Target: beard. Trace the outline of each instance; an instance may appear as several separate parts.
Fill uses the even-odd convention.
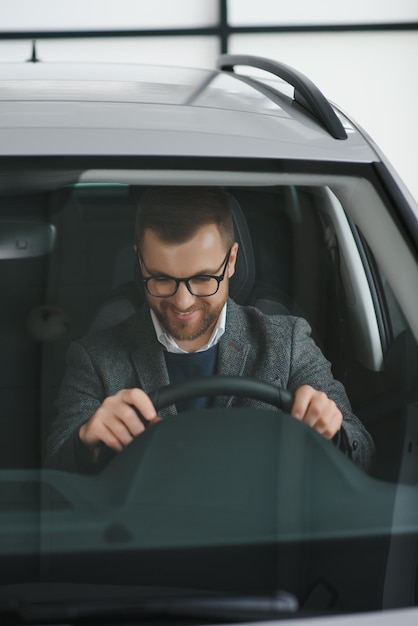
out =
[[[201,337],[211,329],[213,329],[219,317],[225,302],[222,302],[216,306],[211,305],[204,301],[200,302],[198,306],[194,306],[183,312],[186,313],[197,311],[201,312],[199,318],[195,323],[187,321],[182,321],[170,315],[170,310],[174,309],[170,303],[162,301],[159,308],[151,306],[160,323],[164,329],[171,337],[177,341],[193,341]]]

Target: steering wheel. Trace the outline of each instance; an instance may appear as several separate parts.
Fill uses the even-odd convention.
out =
[[[183,384],[165,386],[150,394],[156,409],[160,410],[181,400],[206,394],[213,395],[251,397],[282,409],[274,412],[267,407],[220,407],[199,411],[186,411],[158,422],[136,438],[97,475],[94,494],[101,494],[112,511],[122,510],[134,532],[143,537],[144,545],[193,546],[208,547],[222,544],[227,536],[235,546],[236,537],[258,537],[276,533],[279,522],[284,533],[293,533],[294,518],[304,520],[306,502],[319,502],[316,523],[320,528],[322,502],[327,512],[330,499],[323,494],[338,494],[345,488],[351,490],[352,462],[344,457],[338,449],[313,429],[288,415],[293,403],[292,393],[265,382],[247,377],[214,376],[192,379]],[[306,523],[311,524],[309,512]],[[163,549],[161,558],[167,558]]]
[[[293,395],[290,391],[277,387],[272,384],[250,377],[215,375],[215,376],[195,378],[180,384],[169,384],[151,393],[150,397],[157,411],[180,401],[202,396],[230,395],[253,398],[274,405],[289,414],[293,404]]]
[[[111,462],[104,471],[107,487],[113,491],[117,499],[122,498],[121,483],[127,488],[130,482],[142,475],[141,482],[150,479],[151,491],[159,491],[157,476],[163,471],[163,484],[169,467],[173,481],[179,484],[184,482],[182,478],[174,479],[174,474],[179,471],[179,457],[185,464],[189,454],[198,456],[190,463],[195,474],[202,473],[202,484],[207,478],[207,468],[215,456],[224,455],[229,464],[232,457],[254,445],[254,430],[260,432],[266,443],[257,448],[264,452],[276,437],[278,429],[297,428],[301,425],[289,418],[283,426],[284,413],[290,413],[293,403],[293,394],[289,391],[251,377],[217,375],[209,377],[198,377],[179,384],[166,385],[149,394],[157,411],[183,400],[203,396],[228,396],[251,397],[281,409],[281,413],[261,409],[263,429],[258,427],[258,411],[247,407],[233,409],[223,406],[203,411],[206,419],[197,419],[194,412],[180,412],[177,417],[166,419],[145,431],[125,448],[122,454],[111,457]],[[245,452],[243,459],[236,461],[236,466],[247,465],[249,455]],[[162,502],[174,496],[161,495]],[[274,447],[273,458],[277,454]],[[237,439],[241,439],[241,446]]]
[[[280,409],[285,413],[290,413],[293,405],[294,397],[292,392],[274,385],[251,377],[219,375],[205,377],[197,377],[180,384],[170,384],[162,387],[149,394],[157,412],[164,408],[181,401],[197,397],[222,395],[230,396],[249,397],[272,405]],[[147,438],[142,435],[125,449],[122,456],[126,458],[132,453],[132,449],[142,444]],[[111,459],[113,465],[120,463],[114,457],[114,453],[103,445],[103,456],[106,464]],[[155,429],[148,429],[149,424],[138,415],[145,428],[148,434]],[[225,406],[223,410],[230,411]],[[218,413],[222,407],[218,407]]]

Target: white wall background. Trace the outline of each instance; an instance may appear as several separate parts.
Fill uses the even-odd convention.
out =
[[[418,30],[344,32],[291,32],[268,34],[235,34],[229,38],[229,52],[268,56],[293,66],[308,75],[329,98],[338,104],[363,126],[386,154],[418,201],[418,167],[416,155],[418,147]],[[218,20],[218,0],[59,0],[0,0],[0,32],[7,33],[17,32],[73,30],[105,30],[215,27]],[[279,25],[288,27],[345,24],[377,24],[418,22],[418,0],[351,0],[347,2],[325,0],[228,0],[228,21],[234,27]],[[219,42],[216,36],[177,37],[58,39],[39,39],[37,45],[38,56],[43,61],[118,61],[164,63],[213,67],[219,52]],[[6,61],[25,61],[32,55],[30,38],[17,40],[0,39],[0,59]]]
[[[242,35],[233,37],[230,44],[230,51],[264,55],[278,59],[297,68],[309,76],[330,100],[335,102],[366,130],[384,152],[418,201],[418,31],[412,32],[385,32],[310,34],[285,34],[265,35],[255,38]]]

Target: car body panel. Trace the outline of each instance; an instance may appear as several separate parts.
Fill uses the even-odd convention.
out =
[[[175,83],[176,71],[165,85],[160,85],[158,68],[149,76],[149,68],[138,66],[129,67],[129,81],[118,78],[118,66],[106,71],[103,66],[101,80],[89,80],[95,69],[69,65],[64,71],[70,77],[65,81],[57,76],[57,70],[53,64],[27,65],[22,73],[20,65],[15,74],[8,65],[0,80],[0,127],[2,131],[1,155],[82,155],[106,153],[110,155],[157,155],[279,158],[288,158],[356,162],[371,162],[377,157],[367,144],[345,119],[348,138],[342,142],[327,135],[313,119],[289,104],[285,97],[283,106],[277,106],[268,98],[237,79],[219,72],[178,71],[180,84]],[[167,70],[160,70],[161,78],[167,80]],[[213,87],[217,79],[221,79],[221,87]],[[70,79],[79,72],[78,80]]]
[[[336,140],[288,84],[278,78],[245,77],[234,72],[135,65],[27,63],[0,65],[0,285],[4,302],[1,308],[0,417],[3,421],[0,526],[3,590],[10,610],[10,590],[18,608],[32,596],[48,597],[57,583],[73,602],[73,584],[106,595],[106,585],[177,589],[185,596],[191,590],[275,594],[282,588],[295,594],[313,625],[318,614],[335,623],[408,623],[416,617],[418,530],[418,206],[383,154],[362,128],[334,104],[332,108],[348,137]],[[132,226],[139,197],[151,185],[221,186],[240,208],[249,233],[246,241],[254,267],[244,304],[271,314],[304,317],[338,380],[345,386],[355,412],[373,435],[379,452],[376,467],[369,476],[321,435],[287,415],[241,406],[169,417],[134,442],[102,474],[80,475],[44,467],[44,454],[56,411],[55,403],[66,367],[65,356],[70,345],[97,330],[96,319],[116,303],[118,318],[111,309],[110,324],[121,322],[143,303],[138,296],[138,263],[133,248]],[[56,621],[66,621],[69,615],[56,613]]]

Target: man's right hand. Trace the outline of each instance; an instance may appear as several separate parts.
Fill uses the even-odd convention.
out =
[[[116,452],[121,452],[135,438],[144,432],[146,425],[155,423],[161,420],[157,413],[151,400],[145,392],[137,388],[121,390],[113,396],[107,397],[99,408],[89,420],[80,427],[79,434],[80,440],[89,448],[95,457],[98,453],[102,443]]]

